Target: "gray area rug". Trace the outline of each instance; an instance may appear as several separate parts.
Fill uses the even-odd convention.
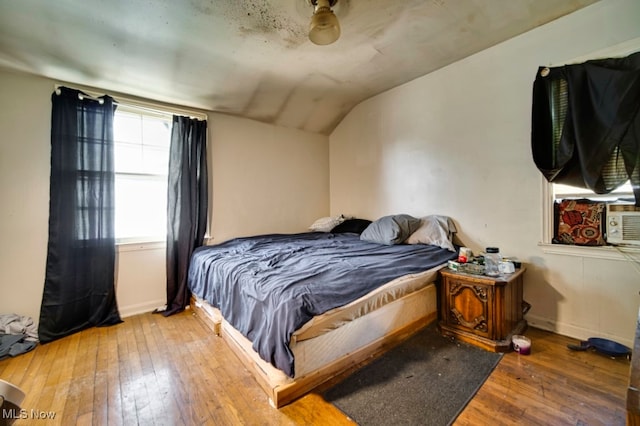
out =
[[[452,423],[500,361],[502,354],[489,352],[471,345],[441,336],[437,330],[437,325],[433,323],[403,343],[357,371],[324,393],[324,397],[360,425],[447,425]]]

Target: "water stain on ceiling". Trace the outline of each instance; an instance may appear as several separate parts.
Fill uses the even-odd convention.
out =
[[[0,2],[0,66],[77,84],[187,106],[228,113],[278,125],[329,135],[348,112],[361,101],[593,3],[598,0],[401,0],[339,0],[334,9],[341,26],[341,37],[332,45],[316,46],[307,39],[308,26],[313,10],[310,0],[157,0],[151,1],[109,0],[61,1],[22,0]]]

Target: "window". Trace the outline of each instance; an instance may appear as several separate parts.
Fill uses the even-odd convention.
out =
[[[622,162],[622,158],[616,150],[605,165],[602,174],[603,187],[609,189],[616,188],[607,194],[596,194],[590,190],[565,184],[550,183],[542,177],[543,201],[543,223],[542,244],[548,244],[552,242],[554,231],[554,202],[566,199],[573,199],[586,198],[594,201],[605,202],[619,201],[634,202],[634,195],[629,180],[617,188],[615,183],[623,181],[629,177],[620,174]],[[552,128],[550,162],[551,168],[557,167],[557,154],[568,104],[567,83],[565,79],[557,79],[549,88],[548,95],[551,113],[549,124]],[[640,37],[590,54],[567,62],[569,64],[581,63],[596,58],[610,58],[627,56],[640,49]],[[567,254],[571,251],[579,255],[586,255],[586,251],[592,250],[595,257],[608,257],[618,259],[618,257],[590,247],[585,250],[571,249],[566,246],[553,249],[549,246],[545,251],[555,253]]]
[[[552,187],[553,201],[558,201],[563,199],[578,198],[586,198],[595,201],[602,201],[606,202],[619,201],[627,202],[631,203],[634,202],[634,197],[630,181],[627,182],[610,193],[608,194],[596,194],[587,189],[574,187],[561,184],[551,184]]]
[[[631,202],[635,201],[630,181],[627,180],[623,185],[606,194],[597,194],[588,189],[567,184],[549,183],[545,181],[546,193],[545,207],[547,218],[545,226],[545,234],[543,238],[543,243],[552,243],[557,236],[554,235],[556,219],[555,214],[555,206],[563,200],[574,199],[587,199],[598,202],[611,202],[620,201]],[[568,102],[567,81],[563,79],[556,79],[550,86],[550,92],[549,96],[550,104],[552,136],[551,161],[552,167],[557,167],[557,156],[567,112]],[[611,183],[620,181],[620,170],[624,170],[623,165],[617,163],[622,161],[616,150],[606,165],[602,173],[602,177],[607,189],[615,186]]]
[[[555,79],[550,86],[551,93],[549,97],[550,103],[552,134],[552,142],[551,159],[553,167],[557,167],[557,158],[568,106],[568,85],[566,79]],[[622,185],[607,194],[596,194],[591,190],[564,184],[551,183],[551,192],[554,202],[570,198],[586,198],[596,201],[610,202],[620,199],[631,202],[635,201],[630,181],[628,180]],[[622,157],[616,149],[607,163],[602,173],[604,186],[609,189],[615,187],[614,182],[618,182],[626,177]]]
[[[115,196],[115,234],[118,243],[164,241],[166,237],[166,210],[169,150],[172,118],[171,114],[154,113],[121,104],[116,111],[114,118]]]
[[[630,182],[626,182],[625,184],[608,194],[596,194],[587,189],[560,184],[550,184],[544,181],[548,188],[548,196],[546,206],[549,217],[546,227],[548,228],[544,242],[551,243],[559,237],[555,235],[556,219],[555,206],[559,206],[563,200],[587,199],[596,202],[603,202],[607,203],[616,201],[634,203],[634,196],[632,191]],[[605,227],[604,222],[602,222],[601,234],[603,239]],[[571,244],[569,241],[564,243]],[[578,227],[573,230],[577,231]]]
[[[554,205],[562,200],[573,199],[588,199],[592,201],[604,202],[623,201],[634,202],[634,197],[630,181],[625,183],[607,194],[597,194],[590,190],[585,188],[573,186],[566,184],[548,183],[548,196],[547,203],[551,215],[550,226],[554,228],[555,220],[553,213]],[[550,93],[549,97],[550,103],[552,134],[552,142],[551,159],[553,168],[557,166],[556,162],[568,106],[568,88],[567,81],[563,79],[556,79],[550,86]],[[617,163],[622,160],[616,151],[611,157],[602,173],[605,186],[609,187],[610,182],[620,181],[619,175],[620,171],[625,169]],[[549,243],[553,241],[553,228],[547,231],[548,236],[544,242]]]

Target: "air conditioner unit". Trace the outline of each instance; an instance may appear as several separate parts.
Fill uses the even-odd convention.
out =
[[[637,207],[632,204],[618,203],[607,204],[606,225],[607,236],[606,240],[608,244],[617,245],[640,245],[640,207]]]

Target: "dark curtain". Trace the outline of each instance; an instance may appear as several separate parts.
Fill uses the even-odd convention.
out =
[[[202,245],[207,225],[208,189],[206,145],[207,122],[180,116],[173,116],[169,163],[167,219],[168,223],[167,232],[167,306],[162,315],[166,316],[183,311],[189,303],[190,295],[187,283],[189,260],[194,249]]]
[[[115,261],[114,204],[113,118],[115,109],[112,97],[104,96],[99,101],[86,96],[82,100],[79,91],[61,87],[52,94],[51,159],[49,233],[45,282],[39,322],[39,340],[44,343],[57,339],[92,326],[112,325],[121,322],[116,302],[114,277]]]
[[[532,129],[532,151],[535,164],[548,181],[589,189],[598,194],[607,194],[630,179],[635,196],[636,206],[640,203],[640,51],[624,58],[614,58],[589,61],[584,63],[551,68],[539,68],[533,88]],[[558,123],[558,103],[563,101],[558,93],[560,85],[565,83],[566,114]]]

